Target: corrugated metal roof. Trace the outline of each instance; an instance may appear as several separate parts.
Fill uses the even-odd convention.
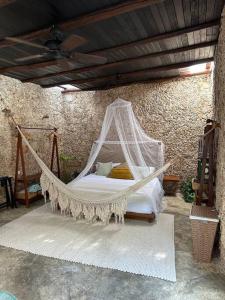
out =
[[[7,70],[3,68],[26,64],[16,62],[17,58],[40,53],[40,50],[26,45],[19,44],[1,48],[1,39],[7,36],[15,36],[48,27],[55,24],[118,4],[125,1],[107,0],[79,1],[73,0],[69,1],[51,0],[47,1],[41,0],[19,0],[14,3],[0,9],[0,73],[23,80],[31,79],[38,84],[45,85],[69,83],[74,80],[103,77],[161,66],[190,61],[195,61],[214,57],[214,46],[155,57],[145,58],[131,62],[127,61],[118,65],[102,69],[92,69],[88,71],[74,74],[70,72],[62,74],[57,74],[68,70],[68,67],[60,65],[47,66],[39,68],[29,66],[20,70],[16,69]],[[190,1],[164,0],[166,1],[116,16],[84,26],[78,29],[68,31],[64,34],[76,33],[86,38],[89,42],[75,50],[84,53],[104,50],[100,54],[108,58],[108,63],[120,61],[170,49],[174,49],[217,40],[219,29],[218,25],[192,32],[179,35],[158,41],[145,43],[130,47],[123,47],[119,49],[111,49],[109,48],[154,36],[205,23],[220,18],[224,0],[206,0]],[[175,70],[164,72],[160,72],[142,77],[142,79],[160,77],[167,73],[169,77]],[[51,34],[32,40],[42,45]],[[50,55],[44,59],[36,59],[29,62],[29,64],[51,60],[52,56]],[[85,66],[75,62],[70,64],[69,69],[79,69]],[[98,87],[100,83],[88,83],[79,86]],[[37,79],[48,74],[56,74],[56,76],[49,78]],[[102,87],[108,84],[107,79],[100,82]]]

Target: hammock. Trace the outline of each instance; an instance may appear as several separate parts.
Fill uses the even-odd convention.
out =
[[[123,223],[127,205],[127,197],[138,190],[143,188],[149,182],[156,177],[161,177],[162,173],[166,171],[172,163],[171,161],[162,166],[163,158],[163,146],[161,142],[151,139],[144,133],[134,115],[131,107],[131,103],[120,99],[115,101],[107,109],[99,140],[94,143],[87,165],[76,180],[78,180],[87,174],[99,156],[104,144],[115,146],[119,146],[124,157],[136,180],[134,184],[126,189],[117,192],[113,194],[87,193],[73,190],[54,175],[36,153],[18,126],[16,126],[24,142],[30,150],[42,171],[40,182],[45,200],[47,192],[54,212],[59,205],[62,213],[66,214],[70,214],[77,219],[82,217],[91,222],[98,218],[105,223],[108,223],[112,215],[115,214],[115,222],[119,222]],[[133,167],[138,165],[145,166],[153,165],[157,167],[160,166],[154,173],[150,174],[144,178],[141,178],[141,174],[138,172],[138,168]],[[129,116],[130,123],[124,121],[124,116]],[[102,152],[103,156],[110,151],[107,146],[105,151]],[[118,133],[118,137],[114,136]],[[116,153],[118,155],[118,147]]]

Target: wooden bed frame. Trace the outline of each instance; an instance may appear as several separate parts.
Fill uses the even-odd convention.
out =
[[[127,219],[132,219],[145,221],[149,222],[153,222],[155,219],[155,213],[148,213],[150,214],[144,213],[138,213],[130,212],[126,212],[125,217]]]

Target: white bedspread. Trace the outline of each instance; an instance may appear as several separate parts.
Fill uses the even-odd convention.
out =
[[[150,212],[158,213],[162,210],[163,206],[162,204],[163,190],[160,182],[158,178],[155,178],[145,186],[144,190],[142,189],[136,192],[128,197],[128,206],[127,211],[131,212],[142,213],[152,213]],[[103,176],[95,175],[96,174],[91,174],[82,178],[78,181],[72,181],[68,184],[71,189],[82,192],[88,192],[109,194],[116,193],[116,192],[127,188],[136,182],[132,180],[114,179]]]

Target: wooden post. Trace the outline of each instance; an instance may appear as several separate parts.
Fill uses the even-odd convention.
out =
[[[207,120],[207,124],[205,128],[204,133],[203,140],[204,138],[203,148],[203,152],[201,157],[202,167],[200,181],[200,187],[198,191],[197,190],[196,200],[196,204],[200,206],[203,199],[203,194],[204,190],[207,195],[207,200],[206,205],[210,207],[214,206],[214,198],[215,170],[214,149],[214,142],[215,128],[219,127],[219,124],[217,123],[213,120]],[[208,161],[208,176],[207,180],[205,180],[205,176],[207,163]],[[205,182],[207,185],[207,190],[205,190],[204,186]]]
[[[16,158],[16,166],[15,175],[14,190],[14,196],[16,202],[17,187],[18,172],[19,166],[19,135],[20,135],[18,131],[17,143]]]
[[[18,133],[17,148],[16,161],[16,165],[15,182],[15,188],[14,190],[15,198],[16,200],[17,189],[18,177],[19,163],[21,158],[22,175],[24,187],[25,199],[25,204],[27,208],[29,205],[28,193],[27,189],[28,187],[28,183],[26,173],[24,156],[23,149],[22,138],[19,132]]]
[[[200,188],[197,194],[196,204],[198,205],[202,205],[201,204],[203,193],[203,189],[205,181],[205,171],[207,162],[208,148],[208,140],[209,136],[207,135],[204,139],[203,145],[202,162],[202,168],[200,182]]]
[[[50,169],[53,173],[53,169],[55,154],[56,154],[57,173],[58,178],[60,178],[60,171],[59,154],[58,149],[57,132],[57,128],[54,128],[53,138],[52,151],[51,160]]]
[[[208,201],[207,206],[208,206],[212,207],[214,204],[214,182],[215,176],[214,171],[215,167],[214,156],[214,136],[215,130],[214,130],[210,133],[209,144],[209,171],[208,188]]]

